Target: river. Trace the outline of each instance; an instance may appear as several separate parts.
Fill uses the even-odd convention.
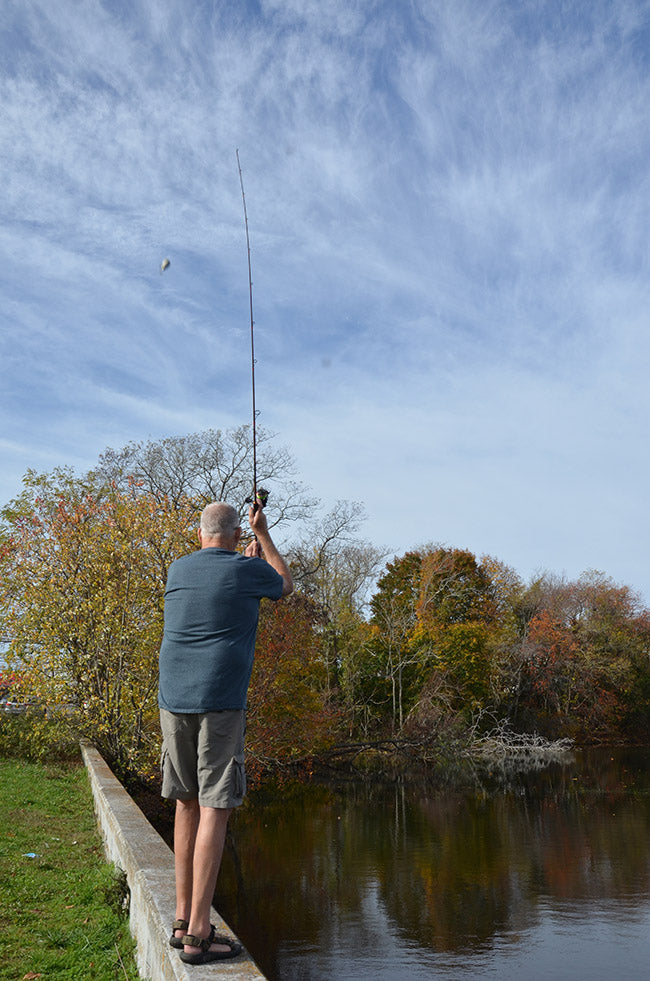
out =
[[[343,787],[291,784],[258,792],[232,817],[230,842],[221,869],[216,904],[271,981],[346,981],[410,981],[421,978],[545,981],[552,979],[639,979],[650,975],[650,750],[599,750],[578,751],[573,762],[512,780],[506,785],[464,793],[401,786],[381,787],[356,784]]]

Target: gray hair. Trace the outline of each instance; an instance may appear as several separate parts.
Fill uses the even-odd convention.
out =
[[[207,505],[201,513],[200,525],[202,534],[208,538],[231,539],[240,524],[239,515],[235,508],[224,502],[214,502]]]

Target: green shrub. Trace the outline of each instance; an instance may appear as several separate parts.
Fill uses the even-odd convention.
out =
[[[33,762],[66,762],[79,759],[79,734],[74,717],[61,713],[47,715],[39,711],[29,711],[25,714],[15,715],[0,713],[0,757],[13,759],[18,758]]]

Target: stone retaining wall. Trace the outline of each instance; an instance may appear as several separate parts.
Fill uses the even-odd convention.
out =
[[[151,981],[208,981],[217,977],[234,981],[264,981],[264,976],[245,949],[237,958],[199,967],[185,965],[168,942],[175,911],[174,860],[172,851],[154,829],[114,775],[102,757],[91,744],[84,741],[81,745],[83,757],[90,779],[98,822],[103,837],[108,860],[124,871],[130,892],[130,930],[136,941],[138,970],[142,978]],[[211,918],[219,933],[238,939],[214,909]]]

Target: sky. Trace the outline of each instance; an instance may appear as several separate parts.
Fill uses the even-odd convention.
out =
[[[650,4],[648,0],[218,0],[4,0],[0,7],[0,505],[18,495],[25,471],[90,470],[106,447],[250,423],[250,321],[245,227],[236,151],[241,159],[251,243],[258,421],[294,456],[298,476],[329,508],[340,498],[365,504],[364,538],[393,556],[430,542],[496,556],[526,580],[545,571],[572,579],[594,569],[635,590],[650,604],[649,450]]]

